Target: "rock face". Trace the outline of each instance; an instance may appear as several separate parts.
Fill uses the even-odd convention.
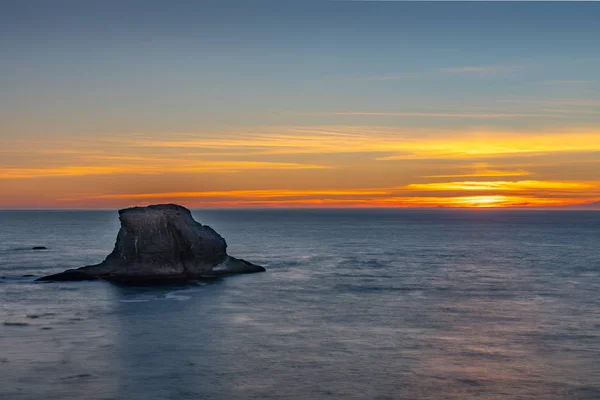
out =
[[[57,274],[38,278],[41,281],[88,280],[101,279],[118,282],[133,283],[193,280],[211,278],[228,274],[266,271],[263,267],[229,256],[226,251],[227,245],[225,239],[211,228],[195,221],[187,208],[173,204],[163,204],[144,207],[136,207],[120,210],[119,217],[121,224],[114,249],[101,264],[68,270]]]

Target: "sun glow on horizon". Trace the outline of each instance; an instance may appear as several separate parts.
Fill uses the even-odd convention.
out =
[[[486,130],[465,132],[354,126],[246,128],[240,133],[171,135],[165,140],[139,135],[105,138],[101,142],[89,141],[39,143],[36,148],[21,139],[8,142],[10,146],[0,151],[11,162],[0,163],[0,189],[6,194],[0,206],[9,207],[19,204],[44,204],[66,208],[79,207],[105,208],[162,202],[177,202],[197,207],[456,207],[475,208],[587,206],[600,201],[600,181],[593,171],[600,166],[600,134],[591,133],[593,129],[583,129],[566,132],[511,132]],[[566,174],[556,168],[560,161],[579,172]]]
[[[253,190],[209,191],[99,194],[84,196],[74,196],[58,199],[65,204],[78,204],[90,202],[96,202],[125,205],[177,202],[200,208],[222,207],[227,208],[355,208],[411,208],[418,207],[479,208],[541,207],[552,207],[584,205],[594,201],[600,201],[600,192],[596,191],[596,198],[582,198],[572,197],[572,190],[598,188],[599,184],[547,181],[509,181],[486,182],[458,182],[419,184],[410,184],[405,186],[382,188],[360,188],[341,190],[301,190],[279,189]],[[460,195],[463,191],[500,192],[506,191],[511,194],[498,194]],[[539,188],[547,191],[542,194],[538,193]]]

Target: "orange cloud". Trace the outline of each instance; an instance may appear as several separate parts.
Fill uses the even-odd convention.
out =
[[[575,201],[569,198],[542,198],[530,196],[516,196],[494,195],[490,196],[480,195],[478,196],[462,196],[440,197],[429,197],[397,198],[384,200],[383,203],[390,205],[395,204],[401,207],[411,206],[420,207],[448,207],[459,208],[463,207],[470,208],[479,208],[522,207],[561,206],[581,204],[584,201]]]
[[[596,184],[573,182],[542,181],[530,180],[524,180],[522,181],[474,181],[452,182],[425,183],[415,184],[411,184],[407,186],[408,189],[423,190],[464,190],[468,191],[477,190],[516,191],[537,189],[576,190],[580,190],[597,188]]]
[[[527,171],[521,169],[517,170],[506,170],[486,169],[487,165],[483,163],[483,167],[482,169],[475,167],[475,172],[459,174],[435,175],[431,175],[423,176],[423,178],[454,178],[477,177],[501,177],[524,176],[531,175],[531,173]]]
[[[265,199],[234,199],[202,200],[185,200],[180,202],[188,207],[203,208],[436,208],[440,207],[453,208],[502,208],[545,207],[574,206],[589,204],[600,199],[576,200],[568,198],[553,198],[549,199],[526,196],[514,196],[495,195],[491,196],[464,196],[442,197],[392,197],[357,199],[330,198],[273,200]],[[134,204],[120,201],[119,206],[138,204],[150,204],[152,201],[142,201],[136,200]]]
[[[460,206],[467,207],[500,206],[506,207],[580,204],[597,200],[599,184],[591,171],[599,164],[600,132],[594,128],[548,132],[503,131],[484,128],[461,130],[404,129],[376,126],[301,126],[295,127],[240,128],[240,132],[190,134],[186,135],[113,137],[95,142],[89,138],[73,144],[70,151],[66,142],[28,142],[20,139],[8,144],[9,151],[0,159],[0,190],[11,196],[13,202],[37,192],[58,203],[76,206],[183,200],[199,206],[263,206],[302,207],[306,206],[375,207]],[[575,166],[567,173],[558,169],[555,159]],[[40,180],[29,184],[28,179],[55,177],[61,180]],[[494,165],[476,163],[494,157]],[[544,155],[544,165],[531,155]],[[235,172],[221,175],[216,179],[208,173]],[[376,161],[402,159],[402,163]],[[509,178],[523,176],[531,179]]]
[[[577,152],[600,151],[600,132],[579,132],[551,134],[517,134],[509,132],[503,133],[493,133],[484,131],[446,139],[428,139],[406,143],[401,149],[411,153],[411,155],[404,154],[393,156],[381,157],[377,160],[399,160],[430,157],[443,158],[466,159],[484,156],[503,156],[525,154],[532,154]]]
[[[562,118],[562,115],[554,115],[551,113],[457,113],[435,112],[380,112],[358,111],[351,111],[347,112],[336,112],[324,113],[325,115],[352,116],[372,116],[395,117],[417,117],[440,118],[457,118],[480,119],[515,118],[524,117],[551,117]]]
[[[217,197],[254,199],[271,198],[301,197],[338,196],[351,196],[382,195],[389,194],[391,190],[381,189],[329,190],[281,190],[274,189],[270,190],[246,190],[191,192],[175,192],[153,193],[112,194],[103,194],[83,197],[86,199],[162,199],[175,198],[179,199],[184,198],[213,198]],[[71,200],[79,200],[77,197]]]
[[[484,181],[444,182],[413,184],[397,187],[382,188],[337,190],[303,190],[281,189],[256,190],[206,191],[176,192],[99,194],[95,195],[61,199],[68,202],[109,201],[120,201],[149,203],[159,201],[183,201],[199,207],[361,207],[529,207],[577,205],[599,200],[598,184],[592,183],[527,180],[525,181]],[[459,193],[473,191],[494,191],[491,195],[462,195]],[[436,192],[430,196],[422,194],[429,191]],[[577,197],[572,193],[583,193],[582,198]],[[449,192],[440,196],[439,192]],[[544,190],[543,195],[536,191]],[[523,192],[518,195],[513,192]]]
[[[390,128],[378,126],[327,126],[325,127],[284,127],[266,128],[261,131],[257,131],[208,135],[188,135],[180,137],[127,139],[123,144],[135,148],[172,148],[201,149],[205,151],[242,151],[246,154],[263,156],[270,155],[357,153],[400,153],[392,156],[381,156],[376,160],[397,160],[439,158],[466,159],[485,156],[503,156],[519,154],[581,152],[600,151],[600,132],[596,129],[584,129],[550,132],[528,132],[495,130],[487,128],[456,131]]]
[[[0,179],[25,179],[51,177],[62,177],[92,175],[127,174],[152,174],[175,173],[208,172],[235,172],[245,170],[279,170],[302,169],[317,169],[328,168],[324,166],[292,163],[237,161],[228,161],[190,162],[172,160],[168,163],[154,164],[150,159],[147,164],[130,164],[107,166],[71,166],[51,168],[0,168]]]
[[[234,163],[236,157],[286,155],[314,155],[344,153],[398,153],[390,156],[380,156],[378,160],[400,160],[437,158],[466,160],[484,156],[505,156],[509,155],[600,151],[600,133],[597,128],[538,132],[497,130],[486,128],[455,130],[412,128],[407,129],[377,126],[353,126],[293,127],[242,128],[234,132],[186,134],[155,137],[142,136],[114,137],[111,142],[106,139],[98,143],[88,140],[70,144],[78,150],[65,150],[66,143],[45,142],[27,143],[21,140],[13,143],[11,152],[21,152],[26,160],[31,152],[40,152],[51,155],[71,156],[71,160],[80,155],[90,162],[95,159],[133,159],[142,157],[148,159],[169,159],[178,163],[190,160],[193,151],[205,158],[218,157]],[[185,154],[177,154],[181,149],[185,149]]]
[[[122,168],[116,167],[88,166],[66,166],[68,167],[48,168],[0,168],[0,179],[23,179],[49,177],[65,177],[74,176],[95,175],[114,174],[122,171]]]

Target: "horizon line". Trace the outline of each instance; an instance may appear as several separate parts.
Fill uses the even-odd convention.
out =
[[[600,211],[600,207],[596,208],[561,206],[529,207],[527,206],[489,207],[478,207],[440,206],[416,207],[208,207],[200,208],[181,206],[193,211],[196,210],[210,211],[214,210],[221,211],[292,211],[315,210],[479,210],[521,210],[544,211]],[[0,208],[0,212],[25,211],[118,211],[124,209],[138,207],[146,207],[151,205],[166,204],[176,204],[174,203],[158,203],[156,204],[142,205],[126,207],[108,208]]]

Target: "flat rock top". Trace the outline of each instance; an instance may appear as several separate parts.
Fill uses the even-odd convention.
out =
[[[164,212],[162,213],[171,212],[180,212],[188,214],[191,214],[190,210],[182,206],[175,204],[161,204],[145,206],[138,206],[122,209],[118,211],[120,215],[127,213],[142,212],[142,213],[159,212]]]
[[[119,210],[119,218],[121,222],[121,229],[126,233],[134,234],[140,238],[159,233],[159,238],[164,238],[164,233],[168,230],[171,235],[176,231],[190,240],[199,239],[214,239],[225,242],[221,236],[209,227],[200,223],[193,219],[191,211],[185,207],[174,204],[160,204],[143,207],[135,207]]]
[[[193,224],[202,225],[193,220],[190,209],[174,204],[160,204],[158,205],[152,205],[144,207],[140,207],[138,206],[119,210],[119,217],[122,223],[131,222],[138,220],[147,223],[151,222],[154,220],[168,218],[174,220],[194,221]]]

